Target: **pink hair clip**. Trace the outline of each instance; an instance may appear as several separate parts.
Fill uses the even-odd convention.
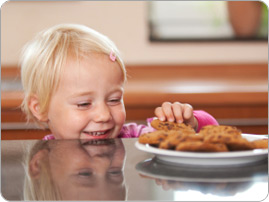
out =
[[[111,51],[109,56],[112,62],[113,60],[113,63],[116,59],[116,57],[113,52],[113,51]]]

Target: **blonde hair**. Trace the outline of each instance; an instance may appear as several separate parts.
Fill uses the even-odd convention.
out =
[[[99,53],[109,55],[113,52],[113,56],[116,56],[116,60],[119,64],[123,73],[124,81],[126,80],[126,72],[124,64],[116,45],[107,37],[92,29],[83,25],[71,24],[61,24],[39,33],[37,36],[24,47],[21,59],[21,77],[24,93],[24,99],[21,106],[22,110],[26,115],[28,121],[31,119],[38,123],[39,122],[33,114],[28,106],[31,96],[36,95],[40,105],[39,113],[43,115],[47,111],[52,93],[57,89],[62,68],[68,56],[74,55],[76,58],[85,57],[93,53]]]
[[[50,164],[47,156],[43,159],[42,159],[40,167],[41,171],[40,170],[40,175],[41,176],[36,179],[32,177],[32,173],[31,173],[29,165],[31,160],[37,152],[43,149],[51,150],[50,149],[50,145],[48,144],[55,143],[55,141],[46,141],[40,140],[36,142],[33,142],[35,143],[29,145],[28,150],[25,155],[23,165],[25,170],[25,174],[23,192],[23,199],[27,201],[34,200],[32,201],[47,200],[52,200],[56,201],[57,200],[61,200],[61,195],[59,190],[53,181],[50,168]]]

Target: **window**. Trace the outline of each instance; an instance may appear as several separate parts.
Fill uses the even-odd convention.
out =
[[[149,8],[150,39],[153,41],[169,41],[192,40],[267,40],[268,32],[268,11],[267,7],[264,3],[257,1],[179,1],[154,1],[148,2]]]

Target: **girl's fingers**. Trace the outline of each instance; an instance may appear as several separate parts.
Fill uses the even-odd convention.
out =
[[[162,107],[157,107],[155,110],[155,114],[157,118],[161,121],[166,121],[166,118],[164,113],[162,109]]]
[[[196,131],[198,124],[197,120],[196,119],[193,114],[193,109],[191,105],[187,104],[185,104],[183,108],[184,108],[183,114],[184,120],[185,123],[192,126],[195,130]]]
[[[184,120],[188,121],[189,120],[193,117],[193,110],[192,106],[188,104],[184,104],[183,107],[183,111],[182,115],[184,119]]]
[[[181,123],[185,122],[186,123],[191,123],[189,124],[193,125],[193,109],[191,105],[187,104],[183,104],[179,102],[174,102],[173,104],[169,102],[164,102],[161,107],[157,107],[155,110],[155,114],[158,118],[159,120],[164,121],[174,122]]]
[[[164,121],[174,122],[181,123],[185,122],[183,123],[190,125],[196,130],[197,126],[198,128],[198,123],[196,119],[193,114],[193,109],[191,105],[187,104],[183,104],[179,102],[174,102],[173,104],[169,102],[164,102],[161,107],[157,107],[155,110],[155,114],[159,120]]]
[[[182,123],[184,120],[183,114],[184,110],[181,103],[177,102],[173,103],[172,106],[173,114],[177,123]]]
[[[174,113],[173,115],[172,104],[169,102],[164,102],[162,105],[162,109],[164,114],[166,118],[169,122],[174,122],[175,120]]]
[[[183,123],[183,122],[187,124],[194,125],[195,125],[195,122],[193,114],[193,109],[191,105],[187,104],[182,104],[178,102],[175,103],[174,102],[172,106],[174,115],[177,122],[178,123]]]

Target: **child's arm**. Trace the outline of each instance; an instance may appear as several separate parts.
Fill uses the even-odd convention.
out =
[[[199,132],[202,127],[208,125],[219,125],[219,124],[215,118],[206,112],[201,110],[194,110],[193,113],[195,118],[196,118],[198,125],[196,129],[196,132]]]
[[[167,121],[180,123],[184,123],[190,125],[198,132],[203,126],[208,125],[218,125],[218,122],[209,114],[203,111],[193,111],[193,109],[191,105],[187,104],[183,104],[179,102],[172,103],[168,102],[164,102],[161,107],[157,107],[155,110],[155,114],[159,120],[163,121]]]

